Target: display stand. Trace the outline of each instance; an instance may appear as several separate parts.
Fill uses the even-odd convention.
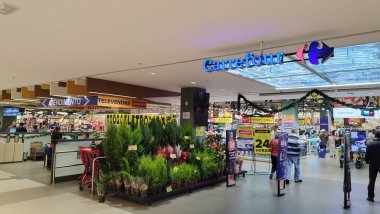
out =
[[[350,157],[349,134],[346,134],[345,136],[340,139],[342,139],[342,143],[344,143],[344,180],[343,184],[344,200],[344,204],[343,208],[346,209],[350,208],[351,204],[350,198],[351,186],[351,177],[349,161],[350,163]]]
[[[277,196],[280,197],[284,195],[286,190],[286,185],[285,181],[287,173],[287,150],[288,138],[288,134],[283,132],[278,134],[279,138],[278,136],[279,146],[276,171],[277,185]]]

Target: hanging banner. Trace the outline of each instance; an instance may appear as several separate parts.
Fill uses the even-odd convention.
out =
[[[128,123],[129,125],[133,124],[137,124],[138,126],[142,123],[149,123],[153,118],[157,118],[164,124],[176,119],[176,115],[157,115],[137,114],[107,114],[107,125],[113,124],[114,125],[119,125],[123,123]]]
[[[271,130],[269,129],[255,129],[254,138],[254,152],[255,154],[264,155],[270,155],[270,152],[269,143],[271,139]]]
[[[139,100],[128,98],[119,97],[103,96],[98,96],[97,99],[97,105],[99,106],[103,106],[119,108],[135,109],[142,108],[146,108],[148,102]]]
[[[235,185],[236,184],[235,175],[235,168],[236,148],[236,140],[235,142],[236,136],[236,130],[227,130],[226,133],[227,144],[226,151],[226,158],[227,178],[226,183],[227,187],[230,187]]]
[[[284,127],[285,127],[289,128],[294,127],[294,115],[283,115],[283,123]]]
[[[104,96],[86,96],[82,97],[56,98],[42,99],[36,101],[36,107],[48,108],[61,107],[88,107],[90,106],[94,108],[109,108],[132,109],[139,109],[146,108],[147,104],[146,101],[129,98],[118,97]]]
[[[232,123],[233,121],[233,119],[231,118],[210,118],[210,122],[213,123]]]
[[[253,143],[254,145],[253,136],[253,127],[251,126],[247,126],[239,125],[237,129],[237,150],[240,151],[253,151]]]
[[[239,125],[237,129],[237,137],[240,138],[253,138],[253,127],[251,126],[245,126]]]
[[[62,107],[81,106],[92,106],[97,105],[97,97],[95,96],[86,96],[82,97],[78,97],[58,98],[53,98],[37,100],[36,103],[36,107],[44,107],[48,108],[53,107]]]
[[[273,124],[274,122],[274,118],[272,117],[251,117],[251,123],[256,124]]]

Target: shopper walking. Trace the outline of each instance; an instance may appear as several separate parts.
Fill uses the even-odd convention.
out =
[[[300,138],[296,132],[296,129],[292,129],[291,134],[290,133],[288,137],[287,156],[288,164],[287,171],[287,175],[286,184],[290,184],[291,172],[293,165],[294,165],[295,170],[294,177],[294,181],[297,183],[302,182],[301,178],[300,180],[300,157],[301,153]]]
[[[320,145],[320,149],[325,149],[326,151],[328,139],[328,135],[324,129],[323,128],[320,132],[319,136],[320,142],[319,147]]]
[[[273,174],[276,172],[277,164],[278,150],[279,144],[278,139],[278,135],[276,132],[274,139],[271,140],[269,146],[269,147],[271,151],[271,160],[272,166],[271,173],[269,178],[271,179],[273,178]]]
[[[369,176],[368,195],[367,200],[371,202],[374,202],[374,198],[375,196],[374,192],[376,179],[377,178],[377,174],[380,173],[380,131],[376,130],[375,134],[375,138],[374,141],[368,144],[366,152],[365,160],[369,165]]]
[[[335,138],[335,133],[330,133],[328,137],[328,149],[329,147],[330,157],[333,158],[334,158],[336,153],[335,144],[336,136]]]

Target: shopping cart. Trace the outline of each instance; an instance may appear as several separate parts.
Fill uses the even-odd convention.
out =
[[[88,188],[91,188],[92,171],[94,171],[94,177],[97,177],[99,173],[99,163],[95,163],[94,168],[93,170],[92,165],[92,164],[95,158],[102,156],[100,150],[98,150],[92,147],[79,147],[80,149],[80,156],[83,164],[85,168],[84,171],[81,176],[78,177],[79,185],[79,190],[84,190],[86,184]]]

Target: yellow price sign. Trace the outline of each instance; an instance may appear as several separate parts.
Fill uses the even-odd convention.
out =
[[[271,138],[271,133],[270,129],[255,129],[254,140],[254,152],[255,154],[264,155],[270,155],[270,150],[269,145]]]
[[[251,117],[251,123],[256,124],[270,124],[274,123],[274,118],[272,117]]]

